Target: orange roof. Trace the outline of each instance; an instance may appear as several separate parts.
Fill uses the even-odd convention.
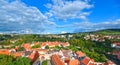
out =
[[[58,42],[43,42],[41,46],[46,46],[47,45],[51,47],[58,46],[62,43]]]
[[[46,49],[32,49],[39,52],[48,52],[48,50]]]
[[[35,42],[34,45],[36,45],[40,44],[40,42]]]
[[[80,63],[78,59],[74,59],[76,60],[70,60],[68,65],[80,65]]]
[[[33,51],[33,53],[30,53],[32,54],[27,57],[32,61],[30,62],[34,62],[39,56],[38,52],[37,51]]]
[[[0,54],[10,55],[10,54],[9,50],[5,49],[1,49],[3,50],[0,50]]]
[[[67,46],[71,45],[67,42],[65,43],[61,43],[62,46]]]
[[[22,56],[22,52],[17,52],[13,53],[13,54],[15,58],[18,57]]]
[[[76,52],[76,53],[78,56],[79,57],[85,56],[85,54],[83,52],[79,51]]]
[[[89,57],[85,57],[82,61],[83,64],[87,65],[89,63],[90,59]]]
[[[26,43],[22,44],[22,46],[23,47],[27,50],[30,50],[31,47],[29,43]]]
[[[55,54],[54,56],[53,54],[51,58],[54,64],[55,65],[65,65],[64,62],[62,62],[59,55]]]
[[[42,46],[46,46],[47,44],[48,43],[44,42],[40,45]]]
[[[92,62],[94,62],[94,59],[91,59]]]
[[[87,65],[94,65],[94,63],[90,63]]]

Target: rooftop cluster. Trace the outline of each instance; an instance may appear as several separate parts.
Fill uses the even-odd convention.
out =
[[[21,57],[25,57],[29,58],[33,65],[37,65],[39,61],[40,62],[42,60],[50,60],[50,64],[53,65],[98,65],[102,64],[103,65],[108,65],[112,63],[109,61],[110,63],[107,62],[103,63],[96,62],[92,59],[87,56],[86,55],[86,54],[81,51],[79,51],[73,52],[73,51],[69,49],[69,50],[60,49],[60,50],[53,49],[50,47],[61,46],[66,47],[71,45],[67,42],[46,42],[38,43],[40,42],[36,42],[33,44],[25,43],[21,45],[22,46],[16,46],[15,48],[9,49],[2,49],[0,50],[0,54],[11,55],[13,55],[15,59],[16,58]],[[41,47],[37,48],[33,48],[31,47],[36,46],[37,44],[38,46],[41,45]],[[20,52],[19,49],[20,47],[23,48]],[[47,46],[50,48],[48,49],[44,48]],[[112,64],[114,64],[113,62]]]

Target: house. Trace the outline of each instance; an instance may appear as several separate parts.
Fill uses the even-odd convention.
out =
[[[89,58],[90,57],[86,57],[82,60],[82,64],[87,65],[94,65],[94,60]]]
[[[113,53],[113,55],[117,55],[117,58],[120,59],[120,50],[115,50]]]
[[[39,57],[39,53],[37,51],[33,51],[28,57],[31,61],[32,62],[36,61]]]
[[[104,65],[104,62],[94,62],[94,65]]]
[[[70,46],[69,42],[64,42],[66,43],[62,43],[60,44],[64,47]]]
[[[41,45],[42,49],[45,49],[46,46],[53,47],[57,46],[61,46],[62,45],[64,47],[69,46],[71,45],[67,42],[43,42]]]
[[[17,52],[10,54],[14,56],[14,58],[21,57],[22,57],[23,53],[24,52]]]
[[[111,46],[116,48],[120,48],[120,43],[116,42],[115,42],[111,44]]]
[[[90,57],[88,57],[83,53],[84,52],[78,51],[76,53],[78,59],[80,63],[80,64],[85,65],[94,65],[94,60],[89,58]]]
[[[59,54],[63,57],[61,57],[64,62],[67,63],[71,60],[70,59],[74,58],[73,57],[72,50],[62,50],[58,52],[60,53]]]
[[[79,51],[76,52],[76,53],[78,57],[84,57],[85,55],[83,52]]]
[[[108,61],[103,64],[105,65],[117,65],[115,63],[110,60],[108,60]]]
[[[57,54],[55,54],[51,56],[51,61],[52,65],[65,65],[63,61],[61,60],[59,55]]]
[[[39,58],[42,59],[46,59],[45,56],[45,54],[39,54]]]
[[[49,51],[46,49],[33,49],[34,51],[38,51],[39,54],[45,54]]]
[[[16,52],[16,49],[13,48],[8,51],[12,52]]]
[[[33,42],[31,45],[31,47],[36,45],[40,45],[40,42]]]
[[[0,52],[0,54],[9,55],[10,55],[10,51],[7,49],[1,49]]]
[[[69,65],[80,65],[80,63],[78,59],[72,59],[74,60],[70,60],[68,64]]]
[[[60,46],[60,43],[58,42],[43,42],[41,45],[42,49],[45,49],[46,45],[47,46],[51,47]]]
[[[21,45],[26,51],[29,51],[31,49],[31,45],[29,43],[25,43]]]

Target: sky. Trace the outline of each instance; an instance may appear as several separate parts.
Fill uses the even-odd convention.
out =
[[[72,33],[83,32],[99,30],[104,29],[111,29],[115,28],[120,29],[120,0],[0,0],[0,33],[11,33],[36,34],[53,34],[68,33]]]

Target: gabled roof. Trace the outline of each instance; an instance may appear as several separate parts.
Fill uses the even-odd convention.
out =
[[[31,47],[29,43],[25,43],[21,45],[23,46],[21,47],[23,47],[27,50],[30,50],[31,48]]]
[[[47,45],[51,47],[54,46],[59,46],[60,45],[67,46],[71,45],[67,42],[43,42],[41,46],[46,46]]]
[[[0,54],[10,55],[10,53],[8,49],[1,49],[0,52]]]
[[[94,60],[89,58],[90,57],[86,57],[82,60],[82,64],[87,65],[94,65]]]
[[[75,53],[79,56],[77,57],[82,57],[86,55],[82,52],[80,51],[78,51]]]
[[[82,61],[83,64],[87,65],[89,63],[90,59],[89,57],[85,57]]]
[[[59,55],[57,54],[53,55],[52,54],[51,60],[52,58],[52,62],[55,64],[53,65],[65,65],[64,62],[62,62]]]
[[[61,45],[65,47],[65,46],[69,46],[70,44],[67,42],[62,42]]]
[[[23,53],[24,52],[16,52],[14,53],[13,54],[14,58],[19,57],[21,57]]]
[[[31,61],[32,62],[34,62],[39,56],[38,52],[37,51],[33,51],[28,57]]]
[[[74,60],[70,60],[68,64],[69,65],[80,65],[80,64],[79,60],[75,59]]]
[[[96,65],[93,63],[89,63],[89,65]]]
[[[34,51],[43,52],[48,52],[48,50],[46,49],[33,49]]]

